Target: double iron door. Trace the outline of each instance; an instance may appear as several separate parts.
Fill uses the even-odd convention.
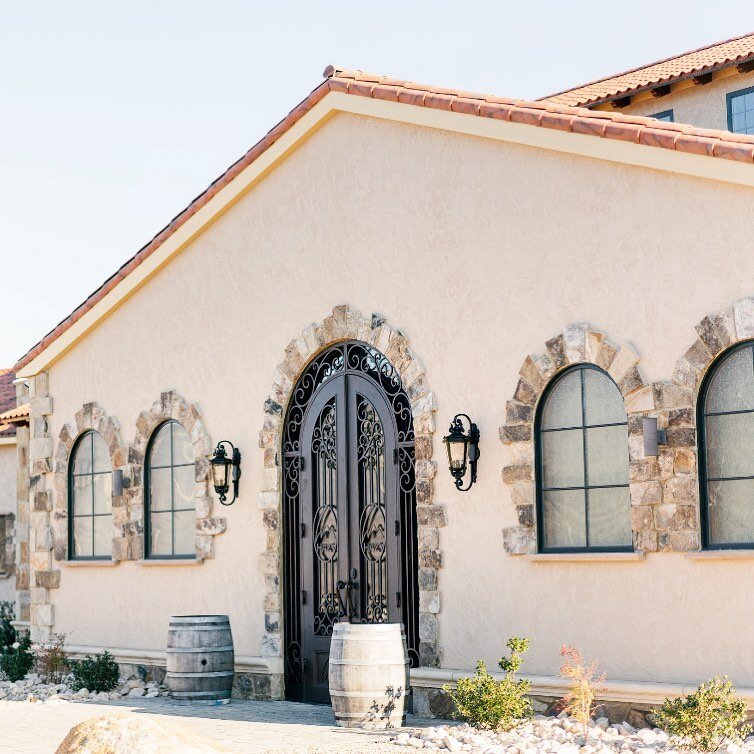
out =
[[[342,621],[366,623],[400,622],[402,613],[401,548],[398,479],[398,445],[391,408],[383,394],[373,382],[357,374],[343,374],[325,384],[309,406],[302,429],[303,467],[301,471],[300,563],[301,593],[301,648],[303,696],[308,701],[329,703],[328,668],[331,637],[335,623]]]

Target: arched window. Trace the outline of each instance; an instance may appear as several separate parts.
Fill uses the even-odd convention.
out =
[[[108,449],[101,435],[95,431],[88,431],[81,435],[74,446],[69,464],[69,559],[108,559],[112,557],[112,468]]]
[[[194,456],[190,437],[182,425],[171,419],[159,426],[152,435],[147,450],[145,489],[145,534],[146,556],[153,558],[194,557],[196,520],[194,492],[195,476]]]
[[[628,435],[627,418],[621,393],[610,377],[600,369],[591,365],[575,365],[557,376],[547,388],[538,409],[536,427],[536,465],[539,548],[541,552],[629,551],[633,548],[630,517]]]
[[[724,353],[710,368],[701,388],[698,407],[699,474],[700,478],[702,534],[704,546],[710,548],[750,548],[754,542],[754,342],[745,342]]]

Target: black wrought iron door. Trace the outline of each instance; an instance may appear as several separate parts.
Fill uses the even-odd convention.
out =
[[[299,415],[288,412],[298,438],[297,452],[286,453],[286,506],[285,512],[286,570],[286,678],[288,698],[329,703],[328,674],[330,643],[334,624],[344,620],[369,623],[400,622],[406,624],[411,656],[415,663],[418,643],[416,571],[416,547],[413,478],[413,433],[402,433],[395,418],[396,402],[380,384],[362,371],[339,367],[347,362],[329,361],[328,373]],[[356,343],[372,366],[381,354]]]

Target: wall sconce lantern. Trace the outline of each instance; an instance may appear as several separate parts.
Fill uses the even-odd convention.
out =
[[[449,429],[449,433],[443,440],[446,445],[449,463],[449,470],[455,481],[456,488],[460,491],[467,491],[475,483],[477,475],[477,464],[480,454],[479,447],[480,433],[476,424],[471,421],[467,414],[457,414],[453,419]],[[463,480],[467,471],[467,467],[470,471],[470,480],[467,487],[463,487]],[[462,417],[466,419],[469,425],[468,433],[464,429]]]
[[[210,461],[214,488],[219,497],[221,504],[228,506],[232,505],[237,500],[239,479],[241,474],[240,468],[241,458],[241,452],[228,441],[222,441],[218,444]],[[233,499],[226,503],[226,497],[232,483],[233,489]],[[225,445],[230,446],[232,456],[228,457]]]
[[[658,429],[658,421],[656,417],[645,417],[642,419],[643,439],[643,448],[645,457],[657,457],[659,454],[659,445],[667,445],[666,429]]]

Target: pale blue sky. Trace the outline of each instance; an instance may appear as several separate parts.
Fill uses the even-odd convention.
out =
[[[754,4],[749,0],[664,2],[601,0],[467,0],[452,2],[237,2],[71,0],[67,2],[0,0],[0,366],[10,366],[322,80],[321,73],[329,62],[434,84],[533,98],[754,29]]]

